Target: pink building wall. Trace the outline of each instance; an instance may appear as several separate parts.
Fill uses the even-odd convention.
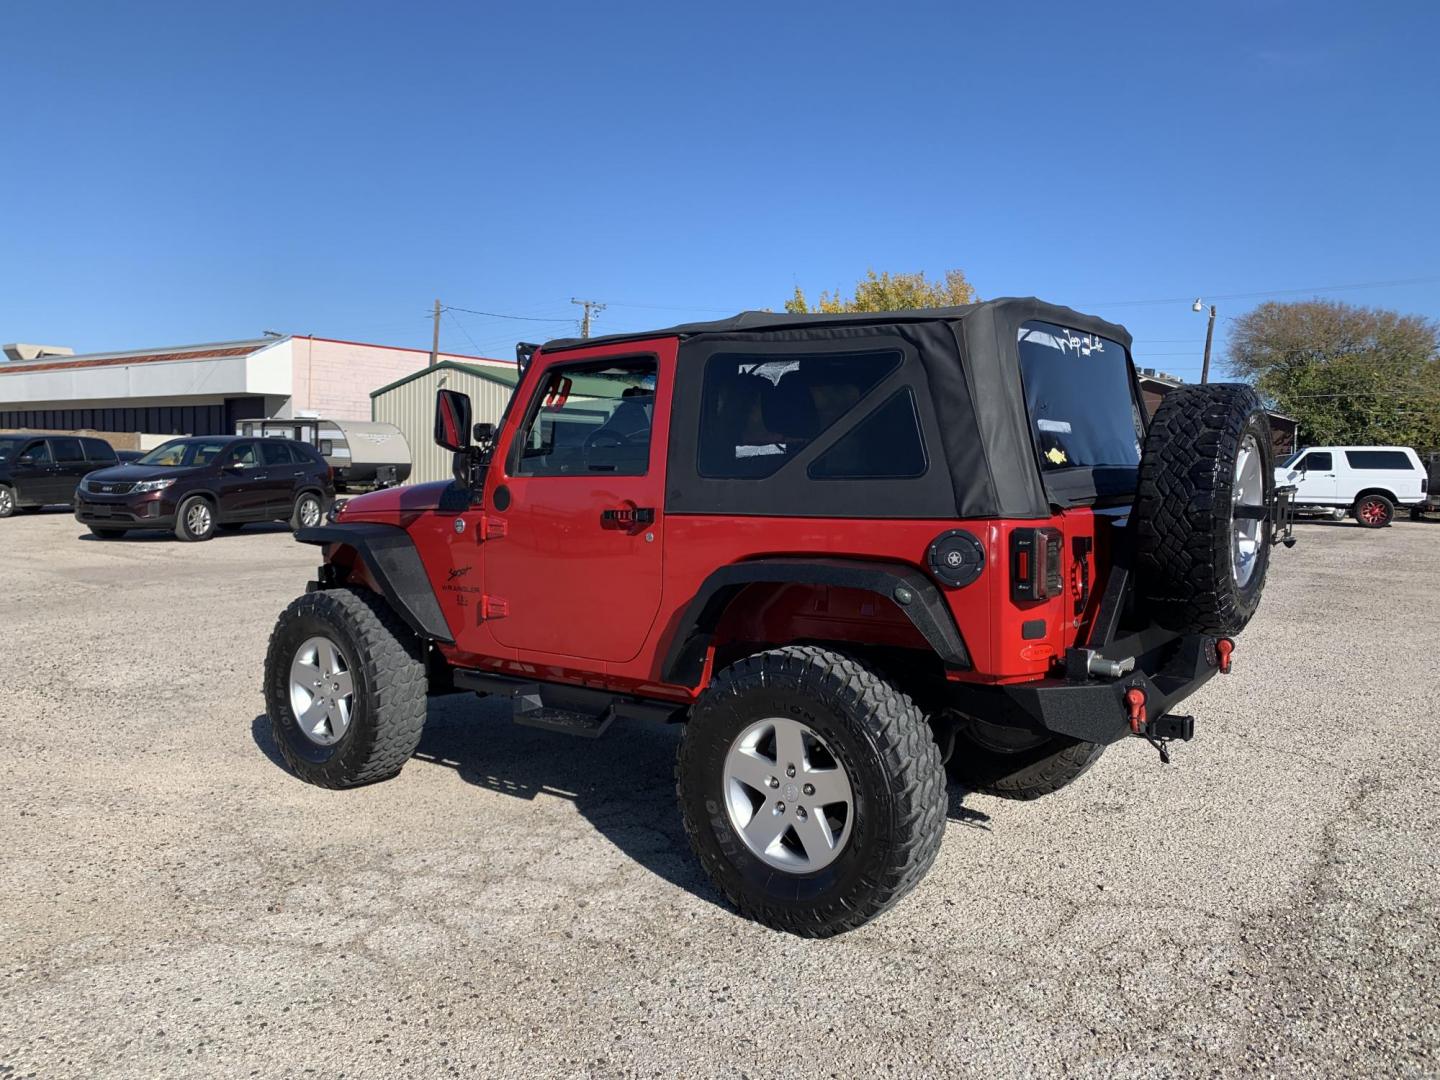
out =
[[[297,336],[291,339],[293,374],[292,411],[297,414],[313,412],[325,418],[359,420],[369,420],[371,416],[370,395],[372,391],[413,373],[429,364],[428,351]],[[494,364],[500,367],[514,368],[504,361],[441,353],[440,358],[475,364]]]

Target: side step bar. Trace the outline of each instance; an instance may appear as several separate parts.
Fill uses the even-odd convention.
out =
[[[677,721],[684,710],[682,705],[623,696],[588,688],[552,683],[541,683],[501,674],[456,668],[452,677],[456,687],[481,694],[510,697],[513,705],[513,721],[520,725],[589,738],[599,738],[616,718],[649,720],[665,723]]]

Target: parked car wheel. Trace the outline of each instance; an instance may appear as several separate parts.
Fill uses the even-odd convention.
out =
[[[208,540],[213,536],[217,526],[215,507],[205,496],[191,496],[181,503],[177,513],[174,529],[176,537],[183,541],[196,542]]]
[[[985,723],[965,717],[954,717],[954,742],[946,767],[951,778],[968,790],[1010,800],[1033,800],[1058,791],[1078,779],[1098,761],[1105,749],[1104,745],[1043,733]]]
[[[1393,521],[1395,508],[1390,499],[1378,494],[1370,494],[1359,497],[1354,505],[1353,512],[1358,523],[1364,528],[1382,528],[1387,526]]]
[[[1267,414],[1256,393],[1247,386],[1223,384],[1182,385],[1162,398],[1145,438],[1135,510],[1138,547],[1138,577],[1143,596],[1161,624],[1182,633],[1231,634],[1240,632],[1258,608],[1268,567],[1272,526],[1265,509],[1271,505],[1274,485],[1273,453]]]
[[[302,528],[312,528],[321,524],[323,520],[323,508],[320,498],[312,492],[305,492],[298,497],[295,502],[290,522],[292,529],[297,531]]]
[[[0,518],[6,518],[11,516],[15,513],[17,506],[15,494],[11,487],[4,485],[0,485]]]
[[[922,878],[938,853],[946,820],[945,773],[930,728],[910,698],[857,661],[814,646],[789,646],[745,658],[720,673],[694,706],[676,759],[677,794],[690,843],[705,870],[741,913],[766,925],[803,936],[827,937],[858,927],[889,909]]]
[[[334,589],[311,592],[294,601],[281,615],[271,635],[265,663],[264,692],[272,732],[288,765],[303,780],[326,788],[348,788],[396,776],[418,745],[426,715],[427,679],[421,644],[379,596],[362,589]]]

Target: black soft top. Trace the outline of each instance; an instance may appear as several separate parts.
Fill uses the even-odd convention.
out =
[[[669,513],[904,518],[1044,518],[1056,507],[1087,503],[1099,496],[1121,496],[1134,490],[1134,469],[1119,476],[1101,476],[1088,469],[1059,470],[1043,476],[1022,383],[1017,338],[1022,325],[1036,320],[1118,342],[1128,354],[1133,340],[1123,326],[1034,298],[1002,298],[966,306],[898,311],[830,314],[795,314],[749,311],[727,319],[683,324],[655,331],[552,341],[542,348],[548,354],[661,338],[679,338],[677,385],[673,400],[666,505]],[[867,395],[868,406],[856,408],[789,464],[763,481],[702,476],[697,463],[703,371],[710,355],[739,352],[777,355],[852,350],[881,344],[899,351],[907,359],[899,370]],[[915,479],[806,482],[807,462],[843,437],[900,383],[911,387],[919,406],[925,442],[944,466]],[[1140,408],[1131,366],[1131,393]]]
[[[935,321],[961,321],[989,311],[1004,309],[1025,312],[1021,321],[1038,319],[1115,340],[1130,349],[1132,337],[1123,326],[1058,305],[1050,304],[1033,297],[1003,297],[968,305],[898,311],[794,314],[750,310],[724,319],[685,323],[649,331],[624,333],[588,338],[564,338],[551,340],[542,346],[545,352],[666,337],[686,338],[702,334],[749,333],[784,330],[825,329],[852,326],[872,326]]]

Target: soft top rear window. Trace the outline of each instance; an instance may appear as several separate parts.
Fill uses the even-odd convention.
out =
[[[1045,322],[1029,320],[1018,329],[1018,349],[1026,403],[1043,469],[1047,472],[1078,468],[1136,468],[1140,460],[1143,429],[1132,388],[1126,350],[1115,341]]]

